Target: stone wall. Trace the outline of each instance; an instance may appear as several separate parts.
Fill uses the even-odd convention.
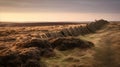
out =
[[[84,35],[91,33],[95,33],[96,31],[101,29],[103,27],[109,23],[108,21],[104,20],[100,20],[93,22],[89,23],[85,26],[79,26],[67,28],[63,29],[59,31],[53,32],[48,32],[44,34],[41,35],[41,38],[50,38],[63,37],[73,36]]]

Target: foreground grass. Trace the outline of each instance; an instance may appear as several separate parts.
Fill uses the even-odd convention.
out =
[[[85,50],[77,49],[76,47],[76,49],[65,51],[61,51],[55,50],[56,54],[56,56],[55,57],[47,58],[42,58],[42,61],[49,67],[79,67],[83,66],[88,67],[90,66],[89,62],[93,59],[90,58],[91,56],[90,52],[91,54],[91,50]]]

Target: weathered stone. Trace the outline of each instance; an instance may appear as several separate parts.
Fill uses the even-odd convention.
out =
[[[60,31],[64,36],[65,37],[69,36],[68,32],[64,29]]]

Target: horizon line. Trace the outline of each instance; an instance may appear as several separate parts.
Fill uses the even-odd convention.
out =
[[[83,22],[93,22],[93,21],[0,21],[0,23],[3,23],[4,22],[4,23],[43,23],[44,22],[44,23],[69,22],[71,23],[73,22],[74,23],[74,22],[82,22],[83,23]],[[119,22],[120,20],[113,20],[108,22]],[[95,21],[95,20],[94,20]],[[107,21],[108,21],[108,20]]]

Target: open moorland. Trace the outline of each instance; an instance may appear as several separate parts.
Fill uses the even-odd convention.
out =
[[[47,24],[49,23],[43,24],[38,24],[40,23],[35,24],[29,23],[24,24],[10,23],[0,23],[0,67],[119,67],[120,65],[120,23],[118,22],[110,22],[102,20],[101,20],[90,23],[55,23]]]

